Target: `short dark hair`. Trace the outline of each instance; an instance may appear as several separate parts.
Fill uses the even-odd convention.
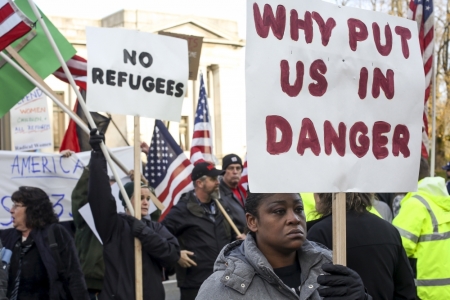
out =
[[[346,193],[346,211],[355,211],[359,213],[363,213],[372,207],[373,194],[367,193]],[[331,193],[318,193],[320,201],[320,205],[316,206],[317,214],[325,216],[332,214],[332,210],[333,194]]]
[[[17,202],[23,204],[26,210],[26,224],[27,228],[34,229],[41,229],[49,224],[58,222],[58,218],[53,209],[53,206],[48,196],[42,189],[35,187],[21,186],[18,190],[12,194],[11,198],[13,202]]]

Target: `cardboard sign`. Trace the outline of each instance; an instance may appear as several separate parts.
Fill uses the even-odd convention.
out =
[[[188,57],[187,42],[181,39],[132,30],[117,28],[98,28],[88,27],[86,31],[88,55],[88,98],[87,105],[91,111],[101,111],[111,113],[140,116],[179,122],[182,104],[187,87],[188,73]]]
[[[72,192],[80,177],[83,171],[84,166],[87,165],[90,159],[91,151],[81,152],[65,158],[58,154],[19,152],[0,151],[0,169],[3,170],[0,174],[0,198],[1,202],[0,211],[0,229],[8,228],[12,226],[10,211],[12,205],[11,194],[21,186],[32,186],[41,188],[48,194],[53,205],[55,212],[58,216],[60,221],[72,220],[72,215],[71,198]],[[117,157],[121,158],[121,162],[128,168],[133,168],[133,147],[124,147],[111,150]]]
[[[197,80],[199,65],[203,41],[203,37],[194,36],[168,32],[163,32],[163,31],[158,34],[170,36],[186,40],[188,41],[189,61],[189,80]]]
[[[425,81],[416,23],[409,20],[371,11],[339,6],[320,1],[292,0],[247,1],[246,81],[248,158],[249,162],[249,189],[254,192],[394,192],[415,190],[417,186],[421,144],[423,103]]]
[[[45,95],[40,89],[36,88],[16,104],[10,111],[11,123],[11,133],[13,145],[13,149],[16,151],[23,151],[39,149],[53,146],[53,139],[47,99]]]

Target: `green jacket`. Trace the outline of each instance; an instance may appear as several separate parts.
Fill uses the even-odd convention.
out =
[[[88,289],[102,290],[104,273],[103,247],[89,227],[81,215],[78,210],[83,206],[88,203],[88,191],[89,169],[85,168],[82,175],[79,180],[72,193],[72,208],[73,220],[76,228],[75,239],[75,243],[80,261],[81,266]]]

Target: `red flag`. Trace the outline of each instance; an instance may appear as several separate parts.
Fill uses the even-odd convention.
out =
[[[31,30],[33,24],[20,10],[14,3],[12,0],[0,0],[0,51],[4,49],[16,40],[23,36]]]

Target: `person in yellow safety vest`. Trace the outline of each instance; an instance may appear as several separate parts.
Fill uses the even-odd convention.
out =
[[[303,202],[305,217],[306,215],[306,220],[307,222],[319,219],[322,216],[316,212],[314,193],[300,193]]]
[[[418,297],[423,300],[450,299],[450,197],[447,192],[444,179],[440,177],[429,177],[429,167],[427,161],[422,157],[420,165],[418,189],[417,192],[411,192],[406,195],[401,202],[399,213],[393,220],[393,224],[399,230],[402,240],[402,242],[415,274]]]

